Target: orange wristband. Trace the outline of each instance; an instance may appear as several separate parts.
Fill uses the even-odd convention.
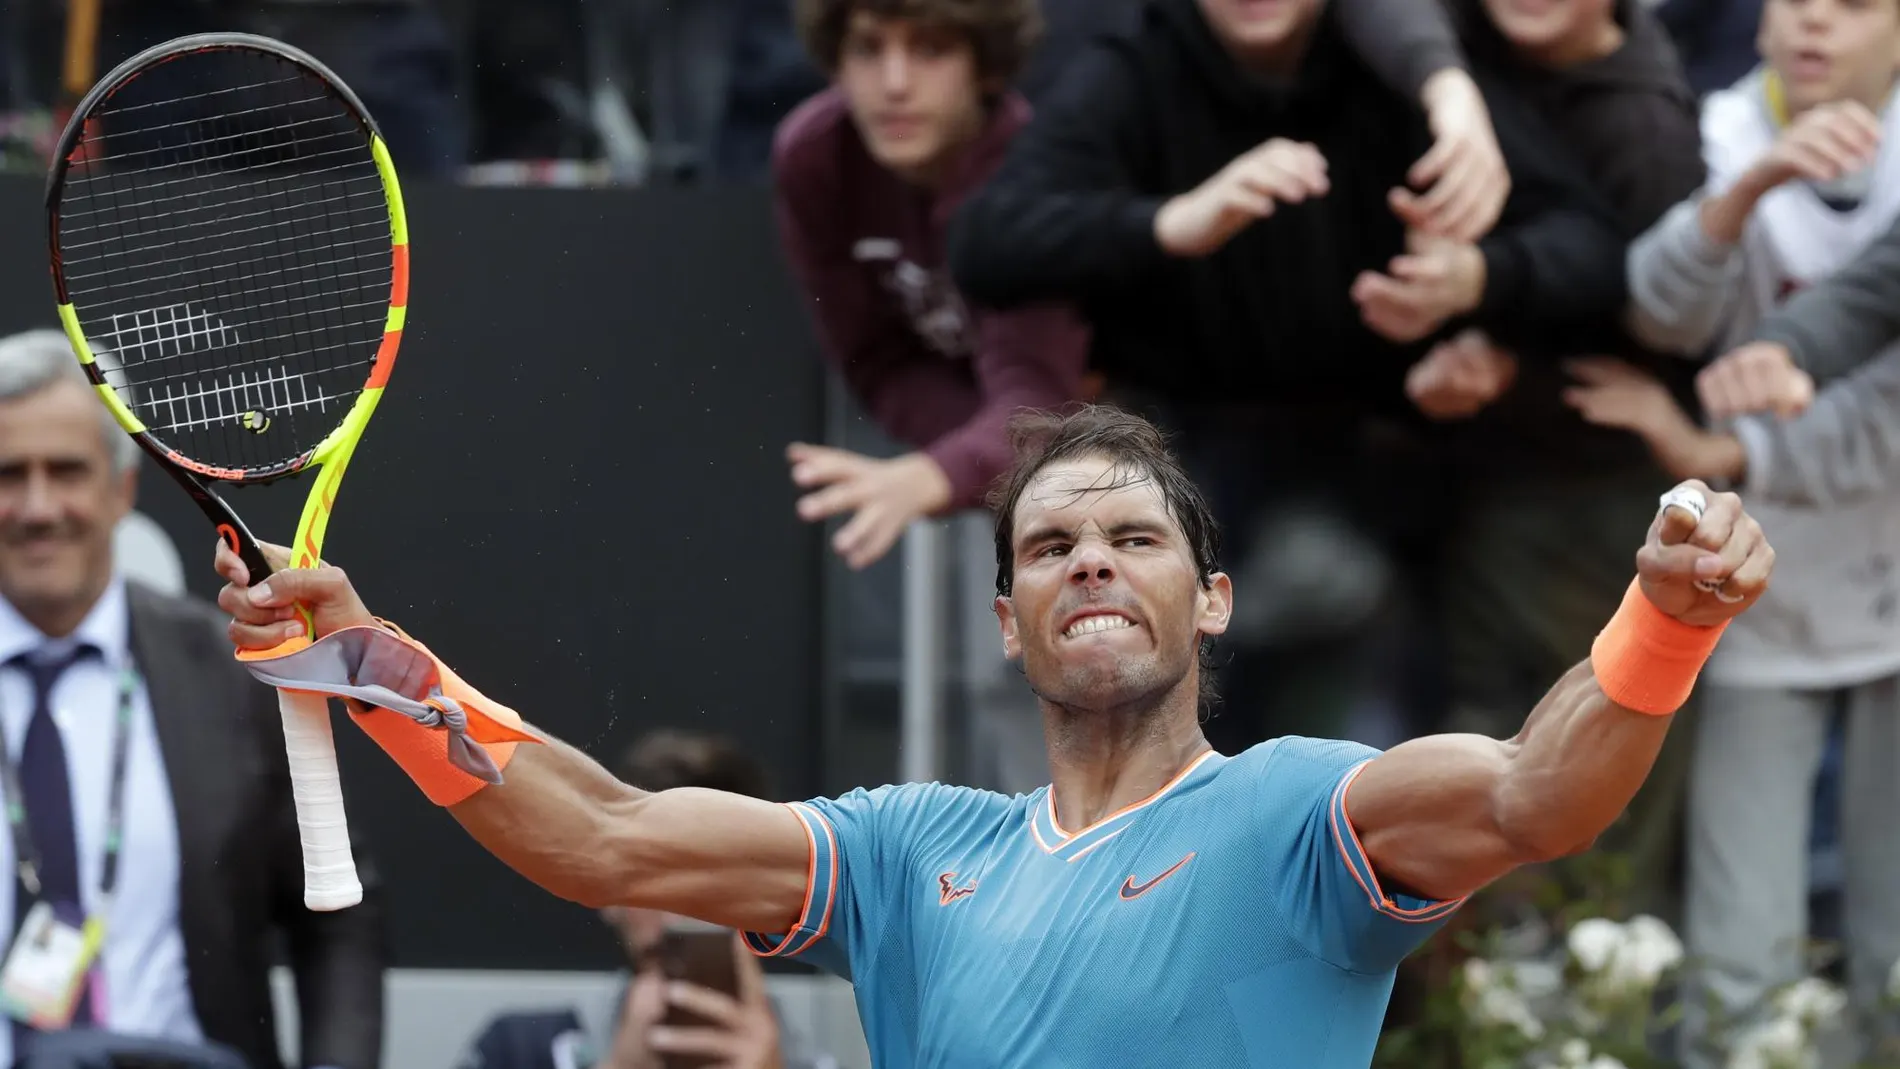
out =
[[[445,731],[429,728],[400,713],[345,700],[354,722],[403,769],[431,801],[440,806],[456,805],[491,784],[453,765],[448,758],[449,735]],[[520,741],[540,741],[521,729],[524,720],[515,711],[488,698],[458,676],[423,645],[390,621],[377,619],[382,626],[406,640],[434,662],[443,694],[461,704],[468,715],[470,737],[481,743],[498,769],[505,769]]]
[[[1632,581],[1617,612],[1593,642],[1590,661],[1597,683],[1606,696],[1617,705],[1651,715],[1672,715],[1688,700],[1703,665],[1717,645],[1728,623],[1707,627],[1688,625],[1658,610],[1642,592],[1639,581]]]

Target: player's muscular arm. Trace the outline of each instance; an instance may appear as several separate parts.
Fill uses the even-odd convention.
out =
[[[1621,813],[1649,773],[1671,719],[1621,708],[1606,698],[1587,662],[1571,669],[1543,699],[1515,738],[1503,741],[1474,735],[1435,735],[1403,743],[1370,762],[1349,788],[1347,811],[1371,862],[1390,891],[1407,891],[1427,898],[1450,899],[1466,896],[1516,867],[1583,851]]]
[[[594,908],[616,905],[662,910],[737,929],[775,933],[792,928],[806,895],[809,849],[802,823],[784,806],[739,795],[691,787],[652,793],[623,784],[585,754],[550,737],[544,745],[521,745],[506,768],[504,782],[484,788],[449,811],[478,842],[517,872],[552,893]]]
[[[729,927],[766,932],[788,931],[797,919],[805,898],[810,852],[802,822],[783,806],[717,791],[686,789],[649,793],[624,784],[582,752],[523,725],[542,742],[515,744],[501,783],[485,785],[450,767],[437,748],[434,759],[441,767],[421,770],[465,779],[481,789],[460,791],[449,805],[451,813],[490,852],[545,890],[588,906],[622,905],[670,911]],[[217,600],[233,620],[228,633],[240,650],[269,650],[303,630],[295,606],[309,608],[317,638],[348,628],[379,626],[339,568],[281,570],[253,588],[242,560],[220,543],[216,568],[227,581]],[[280,569],[288,556],[280,547],[263,546],[267,558]],[[414,778],[413,757],[397,759]]]
[[[1726,622],[1758,599],[1773,565],[1773,551],[1734,494],[1716,495],[1694,480],[1684,484],[1709,503],[1699,519],[1686,508],[1664,507],[1637,557],[1639,582],[1587,661],[1571,669],[1540,702],[1515,738],[1503,741],[1468,735],[1435,736],[1408,742],[1370,761],[1349,788],[1345,808],[1371,862],[1388,888],[1440,900],[1466,896],[1516,867],[1583,851],[1622,813],[1652,767],[1675,710]]]

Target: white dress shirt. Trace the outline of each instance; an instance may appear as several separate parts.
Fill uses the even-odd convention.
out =
[[[93,1008],[102,1026],[113,1031],[183,1041],[202,1039],[189,992],[184,940],[179,922],[179,849],[175,813],[149,702],[142,684],[134,692],[128,744],[122,839],[116,890],[109,907]],[[33,686],[23,670],[3,663],[19,654],[46,647],[61,651],[83,641],[102,651],[102,656],[84,658],[68,668],[54,685],[50,704],[68,759],[83,906],[90,917],[99,911],[112,744],[122,668],[130,664],[128,601],[123,580],[117,576],[72,636],[56,642],[47,638],[0,597],[0,727],[9,756],[17,762],[33,710]],[[9,940],[15,924],[15,849],[11,834],[0,834],[0,918],[7,925],[0,937]],[[0,1026],[0,1066],[13,1064],[11,1030]]]

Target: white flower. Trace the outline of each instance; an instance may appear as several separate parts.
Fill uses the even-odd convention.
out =
[[[1564,986],[1562,969],[1556,963],[1532,960],[1518,962],[1507,966],[1510,986],[1533,1002],[1549,999],[1562,993]]]
[[[1546,1029],[1516,985],[1515,970],[1509,965],[1495,965],[1483,959],[1473,958],[1466,961],[1463,968],[1466,1009],[1473,1019],[1484,1025],[1513,1027],[1526,1038],[1535,1041],[1543,1038]]]
[[[1570,1038],[1559,1047],[1559,1063],[1566,1069],[1581,1069],[1589,1062],[1590,1052],[1587,1042],[1579,1038]]]
[[[1664,974],[1681,963],[1684,956],[1683,945],[1671,928],[1664,922],[1652,916],[1638,915],[1625,926],[1626,939],[1614,960],[1614,970],[1627,980],[1652,988]]]
[[[1809,1043],[1807,1032],[1799,1020],[1789,1017],[1779,1017],[1751,1028],[1742,1034],[1731,1050],[1727,1069],[1818,1069],[1819,1056]]]
[[[1570,929],[1566,944],[1572,957],[1586,972],[1596,973],[1606,967],[1626,938],[1623,926],[1605,918],[1589,918],[1579,922]]]
[[[1834,1022],[1846,1007],[1847,997],[1844,991],[1827,981],[1814,977],[1802,979],[1778,992],[1774,999],[1775,1011],[1785,1018],[1791,1018],[1809,1032]]]
[[[1567,943],[1572,959],[1587,973],[1599,977],[1612,989],[1645,989],[1654,987],[1663,975],[1681,963],[1684,955],[1682,943],[1668,925],[1654,917],[1643,915],[1623,924],[1601,918],[1585,919],[1572,928]]]
[[[1463,979],[1467,988],[1474,991],[1483,990],[1493,985],[1495,979],[1491,963],[1484,959],[1474,957],[1466,960],[1463,964]]]

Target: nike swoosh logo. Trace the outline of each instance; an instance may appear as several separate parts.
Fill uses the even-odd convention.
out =
[[[1165,871],[1145,882],[1137,884],[1133,875],[1127,876],[1119,891],[1119,897],[1125,901],[1131,901],[1143,895],[1178,872],[1197,855],[1192,851]]]

